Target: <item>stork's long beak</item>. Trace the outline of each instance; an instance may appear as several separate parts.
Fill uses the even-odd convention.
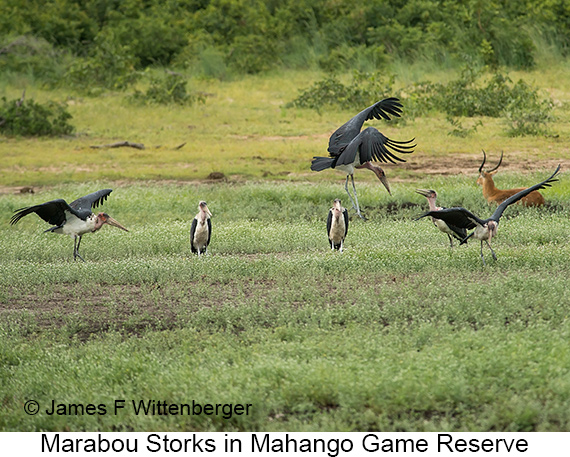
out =
[[[106,221],[104,222],[110,225],[121,229],[128,232],[129,230],[122,225],[111,217],[109,216],[108,216]]]
[[[385,174],[378,174],[378,177],[381,182],[384,186],[390,195],[391,195],[391,192],[389,184]]]
[[[421,189],[416,189],[416,191],[415,192],[427,198],[431,195],[431,192],[429,190]]]

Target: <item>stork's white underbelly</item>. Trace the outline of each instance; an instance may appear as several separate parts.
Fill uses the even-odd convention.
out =
[[[66,211],[66,221],[62,228],[54,231],[56,233],[60,233],[71,236],[79,236],[93,231],[95,227],[96,221],[96,216],[94,215],[89,216],[85,221]]]
[[[207,224],[206,222],[198,221],[194,235],[193,244],[196,249],[202,250],[207,246],[209,233]]]
[[[344,217],[342,214],[338,219],[334,217],[332,219],[331,228],[329,234],[329,239],[333,241],[335,244],[339,244],[344,238],[345,234],[345,228]]]
[[[473,237],[476,239],[481,240],[489,240],[494,236],[496,235],[496,229],[493,234],[486,226],[477,225],[474,231]]]
[[[434,225],[441,231],[447,234],[452,235],[453,235],[453,232],[443,220],[439,219],[433,218]]]

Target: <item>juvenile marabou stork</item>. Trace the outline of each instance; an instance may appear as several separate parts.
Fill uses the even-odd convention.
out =
[[[69,204],[63,199],[57,199],[39,205],[18,209],[12,217],[10,223],[12,225],[16,224],[20,219],[29,214],[35,213],[45,221],[55,226],[45,231],[72,236],[74,239],[74,261],[78,258],[85,261],[79,253],[80,244],[83,235],[92,232],[96,232],[105,224],[117,227],[128,232],[127,229],[107,214],[102,212],[96,214],[92,213],[91,209],[98,206],[104,202],[113,189],[104,189],[89,194],[76,200]]]
[[[209,210],[205,201],[199,201],[199,212],[192,221],[190,237],[191,243],[191,251],[199,256],[204,252],[205,254],[210,241],[212,227],[210,218],[212,215]]]
[[[329,211],[327,221],[327,232],[329,240],[332,250],[336,249],[343,253],[344,240],[347,234],[349,222],[347,209],[342,207],[341,200],[337,198],[334,201],[333,207]]]
[[[449,239],[451,248],[453,248],[453,237],[460,241],[464,240],[467,236],[467,230],[464,228],[459,228],[440,219],[432,217],[432,222],[439,230],[447,235]],[[437,206],[436,203],[437,194],[435,190],[430,189],[426,190],[422,189],[417,189],[415,192],[425,197],[428,201],[430,211],[440,211],[447,208]]]
[[[430,211],[423,214],[415,220],[428,216],[442,220],[457,227],[467,229],[475,229],[472,233],[462,240],[461,244],[465,243],[471,236],[481,241],[481,258],[485,266],[485,260],[483,254],[483,241],[485,241],[491,252],[494,260],[498,260],[490,244],[493,237],[497,235],[499,221],[505,209],[510,205],[516,202],[533,191],[550,187],[552,182],[559,181],[554,178],[560,170],[560,164],[553,174],[545,180],[535,185],[523,190],[508,198],[499,205],[490,218],[483,220],[478,217],[466,209],[461,207],[450,208],[437,211]]]
[[[375,119],[382,119],[391,120],[390,115],[400,117],[402,105],[398,98],[392,97],[380,101],[362,111],[347,122],[334,132],[330,138],[328,147],[329,157],[314,157],[311,166],[311,170],[320,171],[330,168],[341,170],[347,174],[345,185],[345,189],[359,217],[364,218],[360,211],[353,176],[355,168],[366,168],[374,172],[390,194],[390,188],[385,174],[381,167],[370,163],[374,161],[397,163],[394,161],[405,162],[405,160],[394,155],[390,150],[404,154],[411,153],[415,145],[411,145],[414,139],[406,141],[395,141],[386,137],[373,126],[360,131],[365,121]],[[354,200],[348,189],[348,180],[350,176],[353,188]]]

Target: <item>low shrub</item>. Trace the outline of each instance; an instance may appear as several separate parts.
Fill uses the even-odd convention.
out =
[[[51,101],[44,104],[38,103],[31,99],[26,101],[23,94],[21,99],[12,100],[8,101],[5,97],[1,98],[2,103],[0,107],[0,132],[5,135],[10,136],[54,136],[67,135],[73,133],[74,127],[68,122],[72,117],[67,110],[65,105]]]

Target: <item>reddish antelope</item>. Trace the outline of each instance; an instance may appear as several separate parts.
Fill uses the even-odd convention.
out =
[[[501,151],[501,157],[497,166],[489,170],[484,170],[483,168],[486,161],[486,155],[483,149],[484,158],[479,170],[479,177],[477,180],[477,184],[482,186],[482,192],[485,199],[490,203],[500,204],[509,197],[525,189],[524,187],[505,190],[497,189],[495,185],[492,177],[497,171],[502,162],[503,154]],[[534,191],[521,199],[519,202],[525,206],[542,206],[545,202],[544,198],[538,191]]]

